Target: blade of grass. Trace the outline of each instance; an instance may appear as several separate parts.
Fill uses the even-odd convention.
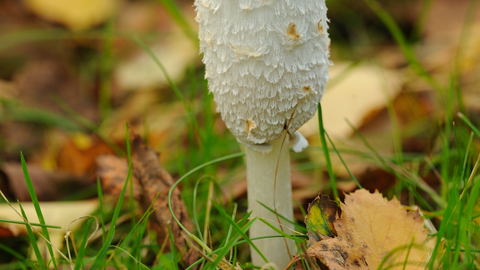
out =
[[[452,74],[455,80],[455,90],[459,108],[460,112],[466,113],[467,112],[463,97],[461,86],[461,63],[460,61],[464,59],[465,55],[468,50],[467,46],[471,40],[472,32],[473,34],[472,28],[476,22],[475,16],[478,10],[479,6],[479,0],[469,0],[468,4],[462,25],[461,32],[454,59],[454,65],[453,69]]]
[[[460,179],[461,181],[464,177],[466,172],[467,164],[468,160],[470,156],[470,150],[473,139],[474,133],[473,135],[473,131],[470,135],[467,145],[466,152],[462,168],[462,171],[460,177]]]
[[[214,181],[209,181],[208,186],[208,191],[206,200],[207,200],[206,212],[205,214],[204,229],[203,234],[204,242],[208,242],[208,236],[209,236],[208,232],[210,220],[211,212],[213,197],[214,185]]]
[[[202,177],[196,181],[193,192],[193,198],[192,203],[193,203],[192,207],[193,211],[193,220],[197,233],[198,234],[201,241],[204,242],[205,242],[202,234],[198,220],[197,211],[196,201],[197,202],[198,187],[202,179],[208,178],[204,176],[205,177]]]
[[[82,238],[82,242],[78,250],[78,253],[75,265],[75,270],[79,270],[83,265],[83,258],[84,258],[87,245],[89,236],[89,229],[92,223],[92,219],[90,217],[87,221],[85,225],[85,229],[84,234]]]
[[[163,65],[153,52],[150,49],[138,36],[134,35],[132,38],[152,59],[161,70],[178,99],[181,101],[184,106],[190,120],[195,129],[199,135],[203,143],[202,134],[197,121],[193,112],[191,108],[187,103],[181,92],[171,78]]]
[[[244,156],[243,152],[238,153],[219,158],[210,161],[198,166],[181,177],[173,184],[169,191],[168,196],[168,204],[170,212],[172,216],[175,221],[179,226],[186,234],[197,242],[201,247],[207,251],[207,253],[211,253],[211,249],[207,246],[200,239],[190,232],[185,228],[174,214],[171,202],[171,198],[173,191],[181,182],[194,173],[204,168],[213,164],[227,160]]]
[[[124,156],[125,152],[109,138],[101,133],[97,125],[81,115],[77,112],[71,108],[64,102],[60,98],[53,96],[52,98],[61,108],[63,110],[73,119],[94,133],[112,149],[116,154],[120,156]]]
[[[94,270],[100,267],[101,268],[105,264],[105,260],[107,253],[108,249],[110,248],[110,244],[113,240],[115,234],[116,226],[112,226],[109,230],[106,239],[103,246],[102,247],[95,258],[93,263],[90,269]]]
[[[454,244],[453,257],[451,269],[458,269],[457,266],[460,260],[460,250],[462,246],[463,234],[465,233],[466,225],[465,218],[463,218],[463,217],[465,205],[462,201],[458,204],[459,207],[457,215],[458,215],[456,223],[457,227],[455,231]]]
[[[111,112],[112,83],[111,77],[112,77],[114,63],[114,38],[116,15],[112,14],[105,24],[103,28],[104,36],[102,50],[100,57],[100,85],[98,97],[98,101],[99,111],[101,122],[109,117]],[[115,13],[117,9],[113,9]]]
[[[140,241],[143,239],[140,237],[134,238],[133,237],[134,231],[138,230],[143,231],[144,227],[146,227],[149,218],[151,214],[153,214],[155,210],[153,208],[152,210],[153,202],[135,225],[121,241],[118,245],[118,246],[128,248],[130,243],[129,241],[133,238],[135,242],[136,241],[138,247],[139,247],[141,246]],[[115,256],[116,249],[112,252],[111,256]],[[155,199],[155,201],[158,197],[158,194]],[[139,234],[143,236],[143,233]]]
[[[132,259],[137,262],[137,268],[134,269],[139,269],[143,268],[146,269],[151,269],[144,264],[140,261],[139,261],[131,254],[126,250],[120,247],[116,246],[109,246],[111,247],[120,250]],[[141,265],[141,268],[140,267]]]
[[[463,113],[459,112],[458,111],[457,115],[462,121],[470,127],[470,128],[475,134],[479,139],[480,137],[480,130],[476,127],[471,122]]]
[[[7,121],[31,122],[35,123],[39,123],[45,125],[58,127],[68,131],[81,131],[82,129],[78,124],[74,123],[69,119],[60,115],[51,112],[46,110],[34,108],[29,108],[25,107],[17,102],[8,101],[0,98],[0,103],[3,107],[3,111],[0,115],[0,122]]]
[[[477,178],[477,181],[473,184],[467,204],[465,214],[466,217],[469,217],[470,220],[468,220],[465,231],[470,233],[468,234],[473,235],[474,235],[472,227],[473,227],[473,223],[475,222],[474,213],[475,208],[477,205],[476,203],[479,197],[480,193],[480,182]],[[465,245],[464,244],[467,255],[466,256],[466,261],[472,261],[472,263],[475,259],[475,256],[470,255],[470,245]],[[470,256],[473,258],[469,259]]]
[[[131,181],[132,169],[131,163],[130,144],[128,128],[128,125],[126,125],[126,140],[127,150],[129,162],[129,169],[127,174],[127,178],[118,199],[117,204],[115,208],[113,216],[111,220],[111,224],[113,224],[108,232],[106,239],[100,251],[96,257],[90,269],[95,270],[98,268],[103,266],[105,262],[105,258],[114,236],[116,227],[115,225],[119,216],[121,208],[125,194],[129,181]]]
[[[18,221],[3,219],[0,218],[0,222],[9,223],[17,224],[28,225],[28,224],[32,226],[44,227],[49,228],[60,229],[63,227],[59,226],[51,225],[35,223],[29,223],[27,224],[26,222]]]
[[[41,225],[46,225],[46,223],[42,212],[40,206],[40,204],[37,197],[31,180],[29,175],[24,157],[22,151],[21,154],[21,164],[28,191],[30,196],[32,200],[32,203],[34,207],[39,221]],[[53,251],[52,246],[48,243],[47,242],[47,247],[53,262],[54,269],[57,269],[56,260]],[[50,238],[49,233],[47,227],[43,226],[42,226],[42,233],[49,243],[50,242]]]
[[[328,146],[326,142],[325,136],[325,132],[323,122],[322,108],[321,103],[318,103],[318,119],[320,132],[319,133],[322,147],[327,167],[328,173],[330,178],[330,182],[333,192],[334,197],[338,202],[338,191],[336,185],[336,181],[332,166],[328,149]]]
[[[229,242],[229,240],[230,240],[233,228],[232,225],[229,225],[229,227],[226,238],[225,237],[225,242]],[[234,220],[237,212],[237,204],[234,204],[234,207],[232,212],[231,219]],[[223,246],[226,247],[226,246],[227,245]]]
[[[105,216],[104,211],[103,194],[101,185],[99,177],[97,177],[97,195],[99,202],[100,219],[100,223],[102,231],[102,243],[106,242],[105,241]]]
[[[421,77],[431,86],[438,91],[441,89],[441,85],[427,72],[419,62],[416,57],[411,47],[408,43],[407,40],[398,25],[388,12],[383,9],[379,3],[374,0],[363,0],[384,24],[390,32],[401,49],[407,60],[412,67],[415,72]]]
[[[147,231],[148,219],[148,218],[141,223],[139,222],[140,225],[139,225],[137,237],[135,238],[134,247],[135,248],[134,252],[132,252],[135,256],[136,260],[135,260],[137,264],[136,267],[138,269],[140,268],[141,260],[142,242],[144,238],[145,232]]]
[[[410,41],[413,41],[418,40],[421,38],[422,34],[423,33],[433,5],[434,0],[423,0],[422,2],[422,6],[414,26],[410,37]]]
[[[277,228],[266,220],[262,218],[259,218],[260,222],[261,221],[269,227],[278,233],[283,237],[294,240],[298,242],[302,242],[305,240],[298,238],[297,239],[297,235],[293,233],[292,235],[287,234],[279,229]]]
[[[280,217],[280,218],[294,226],[296,230],[301,231],[307,232],[306,231],[305,227],[302,226],[293,221],[288,219],[282,215],[280,214],[277,215]],[[268,210],[273,213],[275,213],[274,209],[271,208],[259,201],[256,202],[258,203]]]
[[[10,254],[15,257],[18,261],[15,265],[15,263],[10,265],[8,264],[2,264],[4,270],[5,269],[16,269],[16,266],[20,267],[19,268],[27,270],[28,269],[39,269],[38,267],[25,257],[23,255],[9,247],[1,243],[0,244],[0,250],[2,250]],[[1,253],[4,254],[6,253]]]
[[[190,24],[186,19],[182,12],[175,2],[171,0],[156,0],[158,1],[164,6],[167,11],[175,21],[182,29],[186,35],[190,38],[193,44],[197,47],[198,47],[198,39],[196,31],[194,30]]]
[[[242,229],[234,220],[233,221],[223,208],[215,202],[213,201],[212,203],[222,216],[227,221],[233,226],[233,228],[238,235],[238,237],[242,236],[250,245],[256,251],[257,251],[260,256],[265,262],[266,263],[268,263],[267,259],[264,256],[256,246],[246,234],[246,232],[250,227],[257,219],[256,217],[248,222]],[[229,250],[231,247],[227,248],[224,248],[224,252],[220,253],[217,258],[216,258],[212,264],[214,268],[218,263],[219,263]],[[237,240],[236,237],[232,237],[232,242]]]
[[[329,141],[333,148],[333,149],[337,154],[337,155],[347,171],[350,176],[354,181],[359,188],[361,189],[363,188],[360,184],[356,178],[351,172],[343,159],[341,155],[337,149],[335,145],[331,139],[327,132],[325,132],[325,134],[327,137]]]
[[[355,133],[369,150],[370,150],[376,159],[381,165],[386,170],[394,174],[397,178],[402,179],[407,182],[418,187],[424,191],[440,206],[445,206],[445,203],[441,197],[437,194],[435,190],[430,187],[423,179],[413,173],[409,171],[405,168],[401,168],[392,162],[387,160],[380,155],[373,147],[353,125],[348,119],[347,122]],[[416,197],[421,200],[421,197]]]
[[[175,270],[178,270],[178,264],[176,256],[176,249],[174,241],[174,237],[172,233],[170,228],[170,224],[168,222],[167,224],[167,228],[170,241],[171,249],[172,256],[174,261],[173,263],[174,267]]]
[[[26,225],[27,233],[29,237],[31,245],[40,266],[40,269],[45,270],[47,269],[45,265],[44,261],[36,241],[33,231],[29,225]],[[28,221],[28,219],[22,206],[20,202],[18,200],[18,204],[20,208],[21,212],[22,215],[25,220]]]
[[[443,214],[443,219],[440,224],[440,227],[437,234],[437,240],[431,256],[430,262],[428,266],[430,270],[434,270],[436,260],[436,256],[437,256],[439,251],[440,243],[442,240],[446,235],[447,229],[449,226],[452,215],[453,217],[455,207],[458,199],[458,193],[457,196],[450,196],[445,210]],[[455,189],[452,189],[453,193],[455,192]]]

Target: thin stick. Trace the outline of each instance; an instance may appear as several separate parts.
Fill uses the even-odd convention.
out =
[[[298,105],[298,102],[295,106],[286,126],[281,145],[278,157],[275,171],[274,184],[274,189],[273,204],[275,213],[277,220],[277,221],[282,232],[284,233],[284,229],[277,211],[276,202],[276,187],[278,172],[281,155],[282,151],[288,131],[291,121],[293,118],[295,112]],[[291,257],[292,259],[292,254],[288,245],[287,240],[286,238],[283,238],[285,243],[286,248],[290,259]]]

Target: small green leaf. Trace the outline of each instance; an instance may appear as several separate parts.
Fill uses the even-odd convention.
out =
[[[334,201],[330,200],[328,196],[321,194],[315,198],[313,202],[309,204],[305,221],[308,233],[309,240],[308,241],[308,247],[319,241],[325,236],[332,237],[336,237],[336,231],[333,225],[338,213],[338,216],[342,211]]]

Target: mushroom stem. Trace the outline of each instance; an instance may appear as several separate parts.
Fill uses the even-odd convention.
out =
[[[247,172],[248,194],[248,203],[249,211],[252,211],[252,217],[260,217],[280,229],[276,214],[258,203],[259,201],[271,209],[275,209],[274,204],[275,201],[277,213],[289,220],[293,220],[292,192],[290,170],[290,163],[288,141],[288,135],[285,139],[284,145],[282,147],[283,137],[270,142],[272,149],[269,153],[264,153],[245,146]],[[266,238],[268,239],[256,240],[253,242],[270,263],[276,264],[279,269],[285,268],[291,260],[289,252],[294,252],[295,245],[293,240],[282,238]],[[278,233],[260,221],[256,221],[250,229],[250,238],[278,235]],[[251,247],[252,264],[261,266],[266,263],[255,250]],[[284,228],[286,221],[279,218]],[[284,230],[288,234],[290,234],[290,230]],[[274,189],[276,198],[274,198]],[[278,170],[276,174],[277,166]]]

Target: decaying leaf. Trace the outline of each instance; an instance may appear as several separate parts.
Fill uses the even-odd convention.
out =
[[[310,203],[307,210],[307,214],[305,218],[305,223],[307,228],[309,240],[308,241],[308,245],[311,246],[322,239],[323,236],[334,237],[336,236],[336,232],[333,221],[334,222],[338,213],[339,215],[341,211],[337,204],[334,201],[330,200],[328,196],[321,194],[316,197],[312,203]]]
[[[168,193],[174,182],[168,172],[161,167],[158,154],[150,147],[146,145],[139,135],[133,133],[131,143],[132,157],[133,195],[135,200],[139,200],[144,212],[152,205],[154,212],[150,217],[149,224],[153,230],[157,231],[157,241],[161,246],[168,237],[168,225],[174,237],[175,247],[183,253],[182,260],[185,266],[189,266],[196,261],[199,257],[198,253],[193,249],[187,249],[186,241],[182,234],[182,230],[174,220],[168,207]],[[101,156],[97,158],[97,174],[100,178],[104,190],[110,194],[118,195],[123,187],[128,173],[128,166],[126,160],[110,155],[105,156]],[[174,214],[187,230],[192,231],[193,227],[187,213],[186,207],[180,196],[179,190],[175,189],[172,194],[171,201]]]
[[[90,176],[94,174],[96,158],[101,155],[113,154],[113,150],[103,141],[99,138],[95,136],[91,136],[83,133],[76,133],[75,135],[70,137],[61,148],[58,154],[57,162],[58,168],[67,172],[77,175],[88,175]]]
[[[365,270],[370,269],[367,265],[364,252],[341,237],[337,237],[320,241],[316,243],[308,249],[307,254],[313,263],[320,263],[332,270],[345,270],[349,269],[358,270]],[[303,264],[296,262],[296,269],[303,269]],[[300,260],[299,255],[291,261]]]
[[[96,173],[100,180],[103,190],[106,194],[115,195],[119,196],[125,184],[125,180],[127,179],[128,175],[128,165],[125,159],[116,156],[110,155],[103,155],[96,158],[97,168]],[[142,192],[137,178],[132,177],[133,185],[133,196],[135,200],[139,200]],[[130,196],[130,192],[126,192],[125,196]]]
[[[334,222],[335,227],[339,237],[342,237],[355,246],[363,251],[370,269],[377,269],[384,259],[386,260],[381,268],[397,269],[423,269],[429,257],[429,252],[427,244],[427,232],[423,227],[424,222],[418,211],[414,212],[407,212],[395,198],[389,201],[378,192],[371,194],[368,190],[361,189],[346,196],[345,203],[341,205],[342,211],[342,216]]]
[[[145,211],[152,205],[155,210],[150,217],[150,224],[157,233],[157,241],[162,244],[168,236],[168,225],[174,237],[174,241],[175,247],[183,253],[182,260],[185,266],[189,266],[198,259],[198,255],[194,249],[187,249],[186,241],[182,236],[182,230],[173,218],[168,207],[168,193],[174,182],[171,176],[160,165],[158,154],[151,147],[147,146],[141,138],[136,134],[132,134],[132,166],[133,176],[138,179],[141,189],[141,193],[140,202]],[[189,219],[185,204],[182,200],[178,189],[174,189],[171,199],[171,203],[174,213],[177,218],[187,230],[192,231],[194,226]]]
[[[418,210],[414,212],[407,212],[396,199],[388,200],[377,191],[373,194],[363,188],[345,196],[345,203],[341,204],[341,217],[335,219],[336,213],[340,211],[335,209],[336,204],[329,200],[327,196],[320,195],[309,205],[308,214],[306,218],[310,246],[307,252],[294,258],[290,265],[295,264],[295,269],[303,269],[303,263],[297,262],[303,257],[308,256],[311,263],[318,263],[321,267],[331,269],[388,269],[423,269],[428,262],[433,241],[427,241],[427,232],[424,228],[424,222]],[[336,233],[332,239],[331,231]],[[312,244],[312,239],[319,241]]]

